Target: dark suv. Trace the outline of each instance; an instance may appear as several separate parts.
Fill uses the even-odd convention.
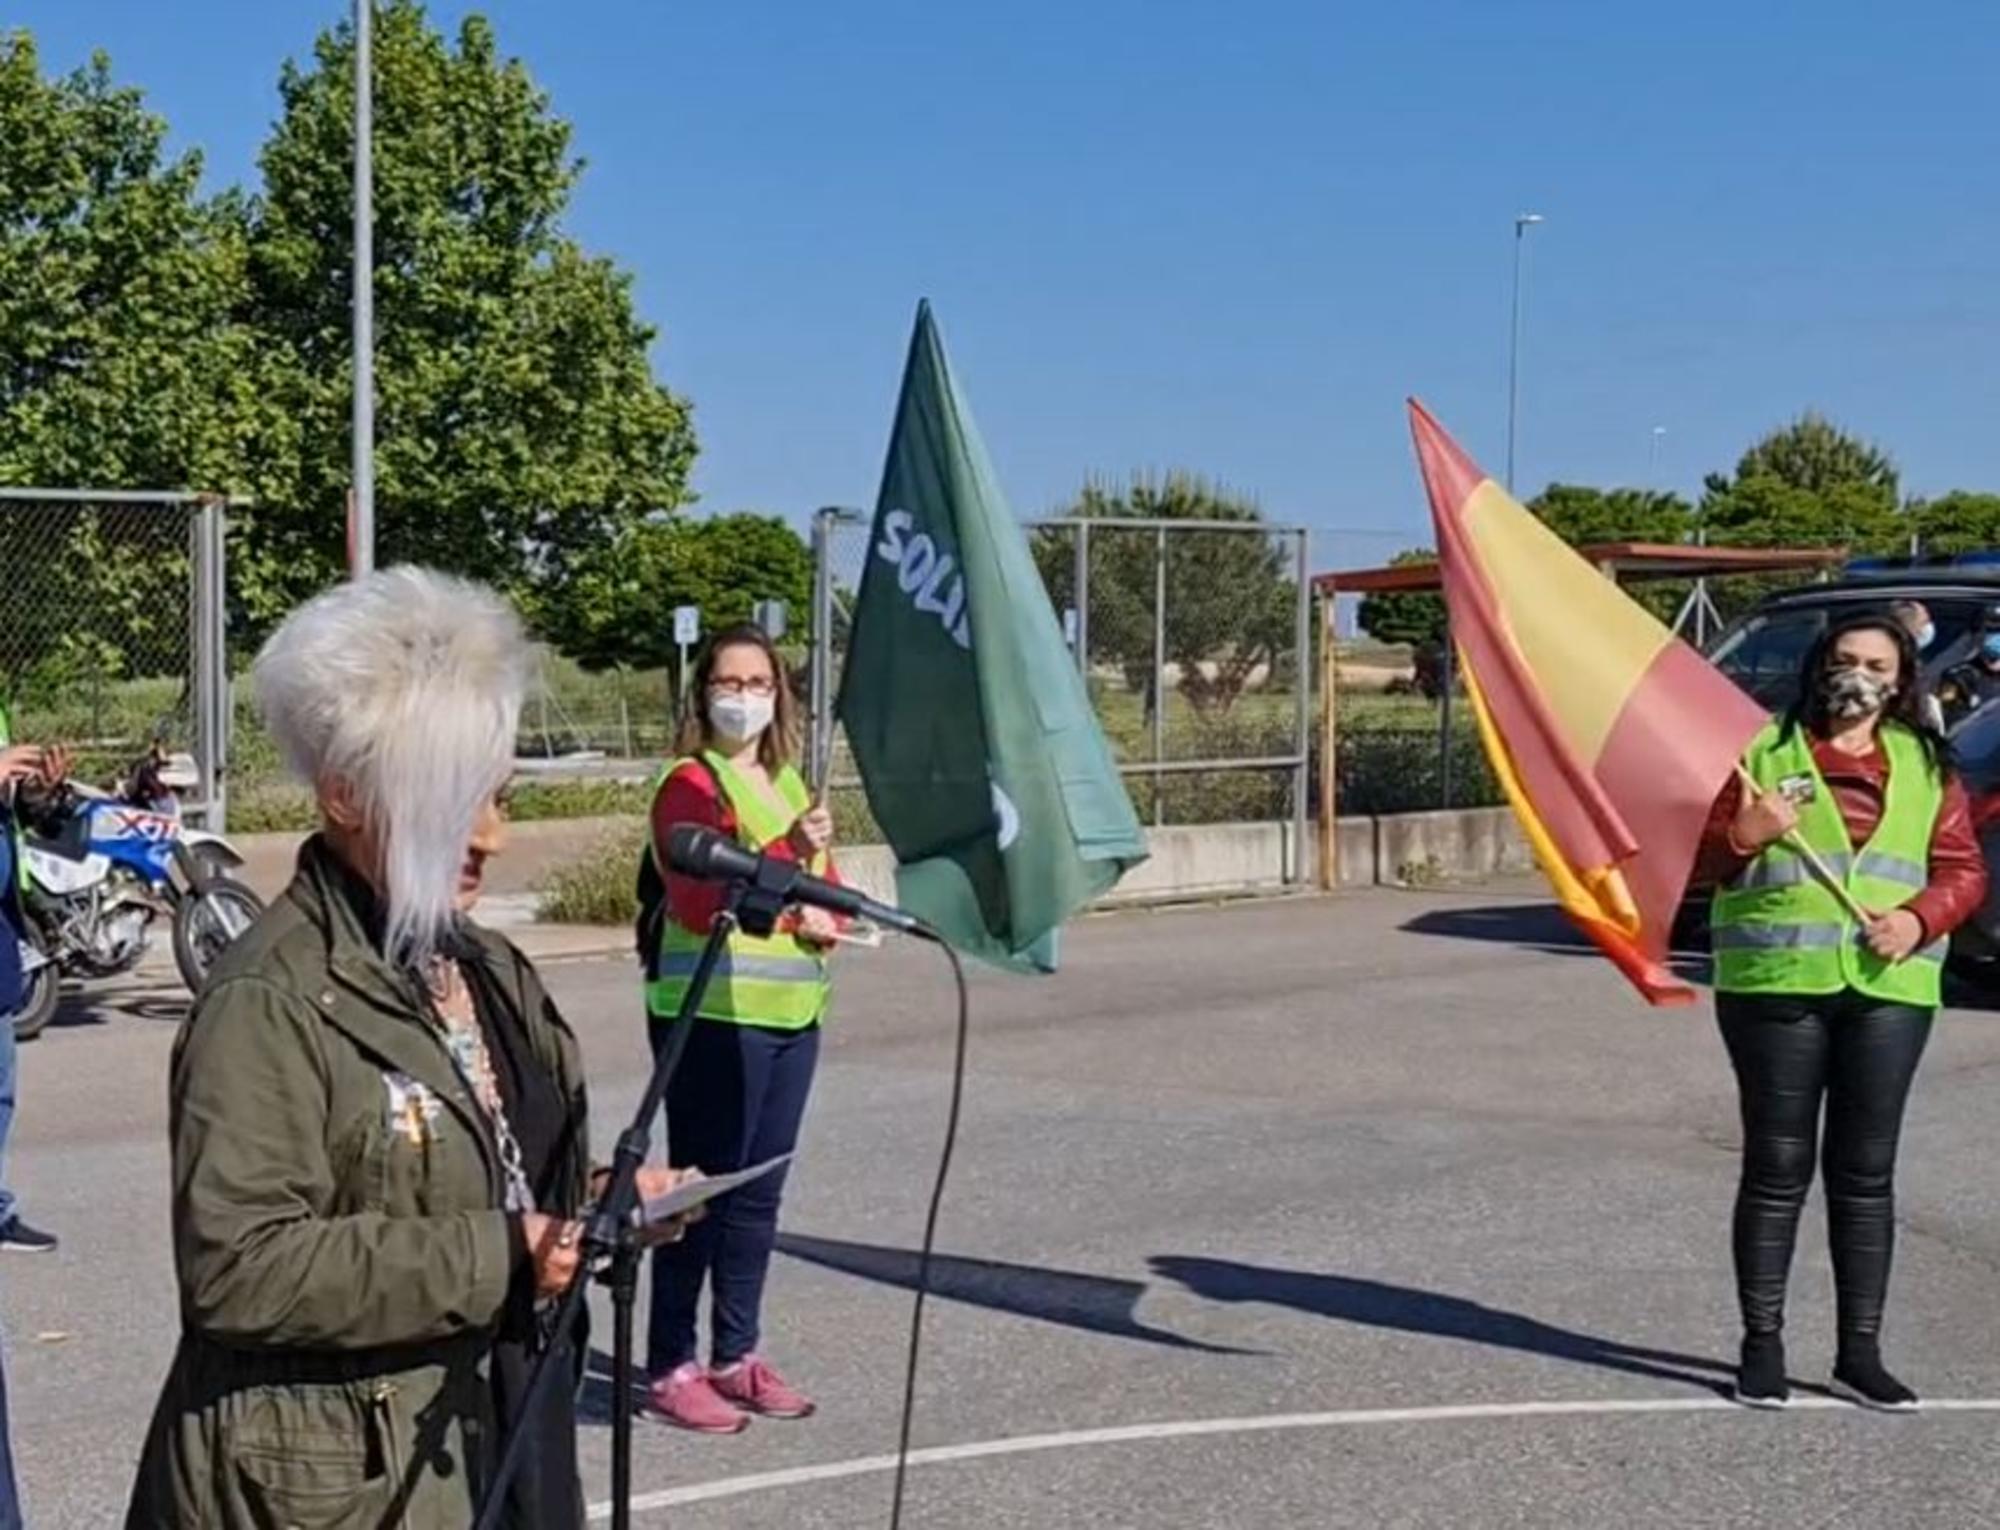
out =
[[[1985,613],[2000,603],[2000,553],[1986,552],[1932,560],[1887,559],[1851,562],[1838,580],[1781,591],[1725,630],[1708,651],[1712,663],[1774,713],[1792,704],[1803,655],[1831,618],[1865,609],[1884,609],[1901,600],[1922,602],[1930,614],[1937,633],[1924,655],[1924,680],[1934,688],[1946,671],[1972,657],[1978,645]],[[1950,720],[1950,733],[1959,769],[1970,794],[1996,881],[2000,884],[2000,752],[2000,704]],[[2000,890],[1955,942],[1955,954],[1968,961],[2000,964]],[[1705,889],[1690,889],[1690,898],[1707,898]]]

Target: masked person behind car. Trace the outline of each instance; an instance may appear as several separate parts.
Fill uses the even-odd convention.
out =
[[[1920,601],[1906,599],[1893,602],[1889,611],[1910,634],[1920,656],[1928,653],[1937,639],[1937,628],[1928,608]],[[1941,733],[1945,731],[1947,724],[1943,704],[1934,690],[1919,675],[1919,702],[1925,724]]]
[[[1697,875],[1717,886],[1712,915],[1718,1021],[1738,1082],[1744,1148],[1732,1231],[1743,1335],[1736,1398],[1753,1407],[1783,1407],[1789,1400],[1783,1336],[1786,1293],[1799,1216],[1820,1154],[1824,1173],[1837,1314],[1836,1384],[1869,1407],[1913,1409],[1917,1395],[1883,1366],[1880,1339],[1893,1247],[1893,1183],[1904,1105],[1938,1007],[1947,937],[1980,906],[1988,881],[1964,791],[1950,767],[1948,745],[1922,718],[1916,646],[1906,627],[1886,614],[1862,614],[1834,623],[1804,657],[1797,702],[1751,744],[1745,759],[1755,789],[1732,785],[1715,804]],[[1868,917],[1859,922],[1810,869],[1798,842],[1814,850]]]
[[[1974,652],[1969,658],[1947,670],[1936,688],[1936,695],[1947,723],[1953,726],[2000,697],[2000,603],[1984,609],[1976,635]]]

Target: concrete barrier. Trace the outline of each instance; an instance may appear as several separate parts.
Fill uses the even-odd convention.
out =
[[[1532,870],[1533,862],[1514,818],[1503,808],[1339,820],[1336,848],[1339,886],[1406,885]],[[1289,825],[1231,824],[1148,829],[1151,858],[1127,876],[1105,902],[1111,906],[1192,898],[1266,894],[1317,885],[1317,837],[1307,841],[1301,879],[1288,881],[1292,836]],[[894,860],[885,846],[848,846],[841,854],[842,875],[873,898],[894,900]]]
[[[1392,815],[1377,819],[1377,880],[1385,885],[1411,885],[1456,878],[1533,870],[1534,862],[1512,812],[1502,807]]]
[[[1113,906],[1216,897],[1269,894],[1317,886],[1317,837],[1311,833],[1304,848],[1303,863],[1294,874],[1294,837],[1291,824],[1258,823],[1158,827],[1147,830],[1150,858],[1126,876],[1104,903]],[[1340,820],[1336,844],[1340,886],[1373,885],[1380,877],[1376,853],[1377,821],[1367,818]],[[844,878],[878,900],[894,901],[894,860],[884,845],[846,847],[839,858]]]

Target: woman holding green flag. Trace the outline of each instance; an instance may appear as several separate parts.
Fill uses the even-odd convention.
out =
[[[1917,1395],[1882,1365],[1880,1333],[1893,1247],[1893,1181],[1903,1109],[1941,997],[1943,960],[1950,933],[1981,905],[1988,879],[1963,789],[1950,769],[1948,745],[1925,719],[1917,652],[1909,631],[1888,613],[1864,613],[1834,622],[1804,657],[1798,701],[1752,743],[1744,763],[1751,786],[1733,784],[1715,804],[1699,874],[1717,885],[1713,919],[1718,1021],[1738,1080],[1744,1144],[1732,1240],[1744,1333],[1736,1396],[1747,1405],[1774,1409],[1790,1401],[1782,1337],[1787,1281],[1800,1211],[1819,1156],[1823,1165],[1837,1302],[1836,1383],[1865,1406],[1901,1410],[1917,1407]],[[1844,880],[1846,899],[1822,883],[1801,845]]]
[[[668,1090],[669,1160],[717,1174],[757,1164],[795,1149],[815,1070],[828,991],[826,952],[838,932],[833,915],[806,906],[787,913],[769,938],[733,933],[719,962]],[[782,1167],[718,1199],[682,1241],[654,1252],[648,1342],[649,1404],[662,1421],[701,1433],[732,1434],[747,1426],[750,1416],[805,1418],[814,1405],[758,1354],[762,1294],[774,1244],[785,1171]],[[655,863],[666,867],[665,841],[672,827],[690,824],[715,830],[771,857],[799,860],[817,877],[838,880],[831,862],[832,821],[825,805],[812,799],[794,763],[799,741],[798,711],[779,654],[763,630],[746,624],[719,633],[697,660],[675,760],[665,773],[651,813]],[[703,945],[722,904],[721,886],[667,872],[665,918],[647,989],[651,1039],[656,1052],[665,1046]],[[712,1300],[710,1364],[698,1361],[697,1311],[704,1284]]]

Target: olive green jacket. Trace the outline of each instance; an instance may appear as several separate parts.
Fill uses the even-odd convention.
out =
[[[184,1333],[144,1446],[127,1529],[468,1527],[498,1449],[485,1362],[521,1254],[503,1205],[502,1175],[492,1136],[432,1027],[422,986],[387,964],[368,935],[355,882],[317,838],[306,845],[289,891],[221,959],[179,1034],[171,1068],[172,1221]],[[475,930],[479,955],[521,1017],[530,1044],[576,1112],[574,1201],[581,1204],[588,1176],[584,1089],[576,1044],[526,959],[501,937]]]

